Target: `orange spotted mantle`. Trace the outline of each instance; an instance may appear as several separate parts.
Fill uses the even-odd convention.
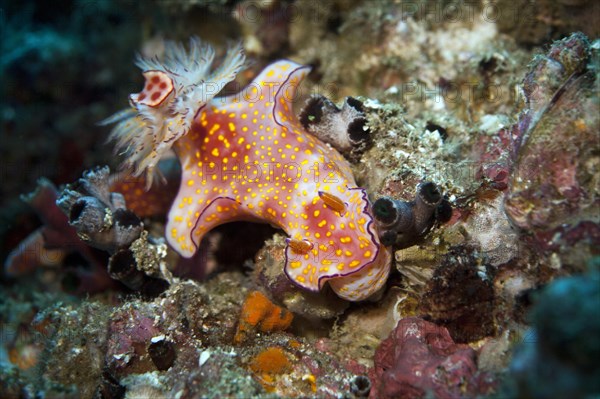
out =
[[[390,251],[379,243],[365,189],[357,188],[348,163],[338,152],[303,130],[292,109],[297,87],[310,68],[284,60],[270,65],[242,92],[228,97],[214,98],[199,110],[191,130],[173,145],[182,165],[182,179],[178,194],[169,213],[166,235],[171,246],[185,257],[193,256],[205,234],[217,225],[238,220],[262,221],[283,229],[289,236],[286,250],[285,274],[298,286],[317,292],[327,281],[339,296],[354,301],[365,299],[379,289],[386,281],[390,267]]]

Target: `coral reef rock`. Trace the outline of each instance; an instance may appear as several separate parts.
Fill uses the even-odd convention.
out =
[[[581,34],[573,34],[565,39],[555,42],[545,56],[536,57],[523,83],[528,108],[522,115],[518,124],[516,158],[509,184],[509,192],[505,202],[505,209],[514,224],[527,231],[540,231],[554,229],[566,223],[573,225],[580,221],[588,220],[599,223],[600,196],[598,147],[590,144],[598,142],[598,133],[600,129],[600,115],[597,102],[598,75],[596,62],[598,58],[597,49]]]

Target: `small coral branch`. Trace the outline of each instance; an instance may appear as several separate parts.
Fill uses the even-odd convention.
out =
[[[419,185],[415,199],[409,202],[398,200],[388,197],[382,197],[376,200],[373,204],[373,211],[375,219],[378,225],[382,243],[387,246],[394,245],[400,247],[407,247],[414,244],[416,240],[426,234],[433,225],[435,218],[436,211],[442,202],[443,198],[442,192],[437,185],[431,182],[424,182]]]

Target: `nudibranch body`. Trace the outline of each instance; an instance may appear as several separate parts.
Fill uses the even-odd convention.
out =
[[[391,260],[390,250],[380,243],[365,190],[357,187],[348,162],[334,149],[304,131],[292,109],[297,87],[310,68],[283,59],[268,66],[241,92],[231,96],[212,99],[199,108],[189,130],[172,145],[181,163],[182,173],[179,191],[168,215],[166,234],[169,244],[184,257],[193,257],[204,235],[218,225],[239,220],[266,222],[284,230],[289,236],[285,253],[285,274],[298,286],[316,292],[328,282],[334,291],[343,298],[356,301],[367,298],[383,286],[389,273]]]
[[[357,187],[348,163],[338,152],[304,131],[291,108],[298,85],[309,69],[289,61],[279,61],[269,66],[241,93],[227,97],[214,99],[201,110],[190,132],[179,140],[174,147],[179,157],[183,169],[180,190],[169,215],[167,233],[170,244],[185,256],[193,256],[203,236],[215,226],[234,220],[256,220],[265,221],[284,230],[289,236],[286,252],[285,272],[294,283],[309,290],[318,291],[328,281],[337,294],[347,299],[358,300],[366,298],[383,285],[389,272],[391,254],[379,242],[365,190]]]

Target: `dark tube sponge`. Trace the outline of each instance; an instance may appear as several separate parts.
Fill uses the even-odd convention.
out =
[[[128,246],[139,237],[143,229],[143,222],[133,213],[125,208],[125,200],[121,194],[109,191],[109,167],[103,167],[84,172],[83,177],[73,184],[69,185],[61,192],[56,204],[68,217],[69,224],[75,228],[79,237],[93,247],[101,249],[111,253]]]
[[[413,207],[414,219],[414,229],[417,234],[420,235],[424,234],[431,226],[434,218],[435,211],[440,204],[443,198],[442,194],[437,185],[431,182],[425,182],[419,185]]]
[[[122,194],[110,191],[109,167],[100,167],[85,172],[75,183],[67,185],[58,198],[55,203],[67,217],[69,225],[74,228],[79,238],[91,246],[109,252],[108,272],[110,277],[121,282],[129,288],[149,297],[154,297],[169,287],[170,275],[164,266],[163,258],[167,255],[164,240],[152,238],[144,228],[144,224],[134,212],[126,208],[126,203]]]
[[[110,257],[108,265],[108,272],[113,279],[120,281],[132,290],[137,290],[141,289],[145,281],[146,276],[144,272],[138,270],[136,261],[133,252],[129,249],[123,249],[118,251]]]
[[[307,101],[299,116],[300,122],[307,131],[321,140],[331,145],[343,154],[352,158],[361,152],[365,150],[370,142],[370,133],[364,113],[362,102],[352,97],[347,97],[340,109],[332,101],[321,95],[312,95]]]
[[[427,233],[434,223],[437,209],[442,204],[443,196],[441,191],[438,186],[431,182],[424,182],[419,185],[414,201],[402,201],[387,197],[381,197],[374,202],[372,207],[374,216],[379,229],[381,241],[385,245],[395,245],[401,247],[406,247],[411,245],[422,236]]]

